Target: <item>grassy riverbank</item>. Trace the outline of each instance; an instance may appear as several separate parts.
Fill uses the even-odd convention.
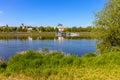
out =
[[[27,52],[13,56],[7,63],[2,61],[0,63],[0,79],[7,80],[15,79],[22,80],[119,80],[120,78],[120,52],[115,52],[107,53],[102,55],[98,55],[91,53],[81,56],[83,57],[79,57],[72,55],[63,55],[62,53],[58,52],[53,52],[47,53],[43,52],[27,51]]]
[[[7,36],[20,36],[24,37],[29,36],[37,36],[50,37],[54,37],[55,36],[55,32],[39,32],[41,33],[35,32],[7,32],[9,33],[4,32],[2,33],[0,33],[0,37]]]
[[[41,33],[33,32],[34,33],[30,32],[32,33],[26,32],[11,32],[7,33],[3,32],[4,33],[0,33],[0,39],[12,39],[16,38],[20,39],[24,38],[27,39],[28,37],[32,37],[34,39],[39,37],[46,38],[55,38],[56,36],[56,32],[39,32]],[[97,33],[89,32],[78,32],[79,34],[80,35],[76,37],[78,38],[95,38],[95,34]],[[68,36],[68,38],[69,38],[69,37]],[[74,38],[74,37],[73,36],[73,38]]]

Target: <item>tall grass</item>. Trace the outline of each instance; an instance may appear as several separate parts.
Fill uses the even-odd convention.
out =
[[[56,38],[56,32],[43,32],[39,33],[33,32],[34,33],[23,32],[18,32],[20,33],[16,32],[11,32],[13,33],[9,32],[11,33],[0,33],[0,39],[6,39],[4,40],[13,39],[27,39],[28,37],[32,37],[34,39],[39,39],[37,38],[41,39],[45,39],[43,38],[48,39],[52,39]],[[80,38],[84,39],[83,38],[87,39],[96,38],[94,35],[97,33],[89,32],[81,32],[80,31],[79,36],[75,37],[77,36],[73,37],[66,37],[66,39],[70,39],[68,38],[73,39],[82,39]]]
[[[113,52],[101,55],[97,55],[93,53],[91,53],[81,56],[83,57],[78,57],[74,55],[65,55],[59,52],[47,53],[43,52],[45,53],[30,50],[23,54],[19,54],[15,55],[6,63],[6,67],[4,67],[0,66],[0,70],[3,69],[3,71],[1,71],[1,77],[5,77],[5,79],[9,78],[11,79],[15,78],[19,79],[20,78],[24,80],[26,79],[33,80],[54,80],[97,80],[119,80],[120,78],[120,57],[120,52]]]

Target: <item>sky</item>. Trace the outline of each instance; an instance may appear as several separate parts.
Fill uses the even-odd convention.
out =
[[[0,26],[8,24],[10,26],[20,26],[22,22],[23,23],[26,25],[37,26],[57,26],[59,23],[64,25],[65,26],[71,27],[75,26],[79,27],[80,26],[85,27],[91,25],[95,18],[95,13],[101,11],[104,5],[107,1],[108,0],[0,0]]]

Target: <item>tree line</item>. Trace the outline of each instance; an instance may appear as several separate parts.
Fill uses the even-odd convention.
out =
[[[1,26],[0,28],[0,32],[58,32],[58,31],[57,27],[50,26],[44,27],[46,26],[33,27],[35,26],[24,26],[14,27],[10,27],[7,25],[5,26]],[[64,32],[89,32],[96,31],[96,28],[95,28],[91,26],[86,26],[88,27],[66,27],[64,30]]]

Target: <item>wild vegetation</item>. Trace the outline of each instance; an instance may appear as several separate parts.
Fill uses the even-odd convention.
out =
[[[11,57],[9,61],[5,62],[5,61],[1,59],[0,64],[0,79],[6,80],[9,79],[13,79],[32,80],[119,80],[120,78],[120,9],[120,4],[119,6],[120,0],[109,0],[108,4],[103,8],[103,10],[96,15],[95,25],[97,28],[99,33],[103,33],[101,34],[99,34],[98,48],[101,54],[97,54],[91,53],[86,54],[80,57],[73,55],[67,55],[63,54],[60,52],[49,52],[49,53],[46,51],[47,49],[43,52],[39,51],[33,51],[31,50],[26,52],[20,53]]]
[[[67,55],[63,54],[60,52],[51,52],[47,53],[46,51],[42,52],[38,51],[37,52],[35,51],[29,50],[31,51],[24,52],[17,54],[10,58],[11,59],[7,62],[0,62],[0,79],[9,80],[13,79],[30,80],[68,80],[95,80],[93,79],[102,80],[119,80],[120,78],[120,74],[119,72],[120,68],[119,62],[120,64],[120,52],[112,52],[108,54],[98,55],[93,53],[89,53],[80,57],[73,55]]]
[[[56,32],[42,32],[38,33],[34,32],[35,33],[31,33],[21,32],[23,33],[19,32],[21,33],[17,32],[15,33],[11,33],[7,32],[9,33],[1,33],[0,35],[0,39],[5,40],[15,39],[24,40],[28,40],[29,37],[33,39],[33,40],[37,40],[35,39],[39,40],[50,39],[48,40],[52,39],[50,40],[57,39]],[[74,37],[68,36],[70,37],[63,37],[66,39],[81,39],[85,38],[88,39],[92,39],[96,38],[96,33],[94,32],[79,32],[79,36],[72,36]]]
[[[7,24],[6,26],[2,26],[0,27],[0,32],[57,32],[59,30],[56,27],[53,27],[53,26],[48,26],[46,27],[46,26],[39,26],[39,27],[35,27],[35,26],[24,26],[24,24],[22,24],[21,26],[18,27],[8,26]],[[66,27],[65,30],[64,30],[65,32],[92,32],[92,31],[96,31],[96,29],[93,27],[92,26],[87,26],[87,27],[72,27],[70,28],[70,27]],[[23,26],[22,25],[23,25]]]
[[[102,11],[99,12],[96,16],[95,25],[97,28],[98,33],[101,33],[98,35],[99,37],[98,47],[101,54],[103,52],[120,51],[120,0],[109,0],[108,4],[106,5],[105,6],[102,10]]]

